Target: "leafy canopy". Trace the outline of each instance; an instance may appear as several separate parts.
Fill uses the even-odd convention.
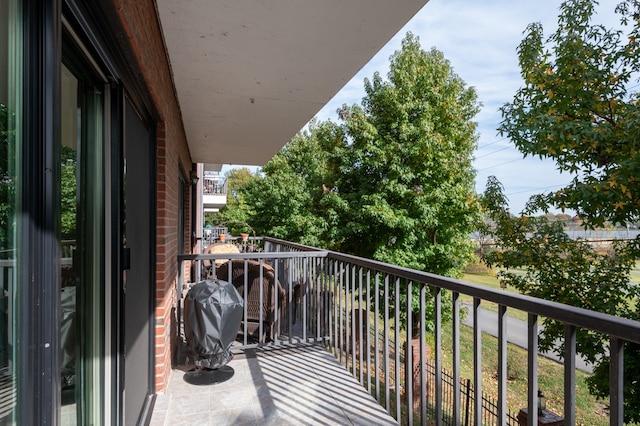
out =
[[[470,236],[480,218],[478,201],[474,189],[473,153],[477,139],[475,117],[480,107],[475,91],[464,83],[441,53],[435,49],[423,51],[417,38],[408,32],[399,50],[390,57],[390,70],[385,80],[378,72],[364,82],[366,94],[360,105],[344,106],[337,111],[341,122],[312,122],[307,129],[294,137],[263,169],[264,175],[244,187],[243,193],[249,209],[249,222],[259,233],[443,275],[459,276],[466,263],[474,257]],[[416,291],[410,299],[415,313],[418,309],[418,286],[414,286]]]
[[[575,210],[590,227],[601,226],[608,221],[614,224],[636,221],[640,212],[640,146],[638,93],[636,81],[640,65],[640,40],[637,1],[624,1],[616,7],[621,23],[620,29],[611,29],[591,23],[597,2],[592,0],[571,0],[562,3],[558,29],[545,41],[541,24],[530,24],[518,49],[519,60],[524,86],[517,91],[512,101],[501,108],[503,119],[499,129],[502,135],[509,137],[523,154],[553,159],[559,170],[571,173],[575,176],[569,185],[557,191],[535,197],[529,207],[529,212],[538,209],[547,210],[550,206]]]
[[[225,173],[227,191],[226,204],[224,208],[219,212],[206,217],[206,221],[209,225],[214,226],[221,223],[226,223],[229,230],[233,235],[250,231],[242,224],[248,221],[252,213],[251,206],[247,203],[244,189],[252,181],[259,179],[259,174],[254,174],[247,168],[240,168],[238,169],[232,169]]]
[[[636,0],[623,1],[615,7],[621,21],[618,29],[610,29],[591,23],[597,3],[593,0],[567,0],[561,5],[558,29],[545,41],[541,24],[530,24],[518,51],[524,86],[516,92],[513,101],[502,106],[503,119],[499,131],[510,138],[525,156],[532,155],[554,160],[558,169],[573,174],[573,182],[558,191],[532,197],[524,214],[555,207],[575,210],[587,228],[602,227],[608,222],[615,225],[638,221],[640,210],[640,182],[639,117],[637,83],[640,69],[640,2]],[[490,180],[484,199],[489,216],[493,221],[497,250],[484,256],[489,264],[507,269],[499,274],[502,280],[527,294],[638,320],[638,289],[629,282],[630,270],[640,252],[640,240],[616,243],[609,254],[598,253],[587,242],[570,240],[559,225],[551,223],[542,218],[512,217],[506,211],[502,189],[498,182]],[[577,335],[577,350],[595,366],[593,376],[589,378],[590,391],[601,398],[609,395],[608,376],[607,338],[580,330]],[[640,422],[640,396],[635,382],[640,344],[625,343],[624,389],[625,422]],[[560,324],[545,321],[545,332],[539,343],[542,349],[551,349],[553,339],[563,337]],[[512,272],[514,268],[525,268],[524,276]]]
[[[634,316],[635,302],[640,294],[640,288],[629,280],[630,271],[635,265],[635,247],[621,242],[613,245],[610,252],[599,251],[586,240],[572,240],[564,231],[564,223],[556,221],[552,222],[546,217],[513,216],[508,211],[502,185],[494,177],[490,177],[483,198],[483,205],[493,226],[487,232],[492,236],[495,248],[483,255],[484,262],[498,268],[497,277],[504,284],[512,286],[524,294],[605,313],[615,313],[620,316],[629,317]],[[609,342],[609,337],[579,329],[577,333],[576,349],[586,361],[593,365],[599,364]],[[562,357],[563,346],[556,347],[556,341],[564,336],[563,325],[546,317],[543,321],[544,331],[539,340],[539,348],[543,351],[555,351]]]
[[[336,179],[340,197],[349,206],[341,220],[344,231],[343,246],[345,251],[387,262],[444,275],[458,276],[464,266],[473,256],[469,236],[476,226],[480,215],[474,189],[473,151],[477,142],[476,123],[472,121],[480,108],[474,88],[468,88],[439,50],[424,51],[420,46],[418,38],[408,33],[402,42],[402,48],[391,56],[387,81],[376,72],[371,80],[365,79],[366,95],[360,106],[343,107],[339,112],[347,136],[351,142],[346,148],[339,167],[340,176]]]
[[[329,171],[330,157],[345,144],[341,129],[332,122],[317,122],[313,121],[307,130],[299,133],[263,167],[264,176],[251,182],[244,187],[244,196],[251,210],[250,223],[258,233],[310,245],[333,248],[340,238],[336,221],[337,214],[331,202],[330,180]]]
[[[14,115],[4,104],[0,103],[0,250],[4,250],[14,248],[13,240],[15,208],[15,171],[14,169],[15,157],[13,142],[15,136],[14,125]]]

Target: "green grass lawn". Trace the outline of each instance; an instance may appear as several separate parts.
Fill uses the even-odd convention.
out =
[[[515,414],[522,408],[527,406],[527,352],[519,347],[509,344],[507,358],[507,370],[511,377],[507,384],[507,406]],[[564,386],[563,379],[564,370],[562,365],[542,357],[538,357],[539,387],[544,393],[547,398],[547,409],[562,415]],[[578,371],[576,375],[576,420],[578,425],[609,425],[609,420],[606,405],[589,394],[585,383],[586,373]],[[497,373],[497,339],[483,332],[482,339],[483,381],[482,388],[485,395],[497,398],[498,392]],[[473,379],[473,336],[471,328],[465,326],[461,328],[460,349],[460,377]],[[443,351],[443,366],[448,370],[452,371],[451,342],[451,333],[443,333],[442,337]]]
[[[509,344],[508,355],[508,371],[514,378],[508,382],[508,406],[511,410],[516,412],[522,407],[526,406],[527,383],[526,379],[527,371],[527,353],[522,349],[513,345]],[[582,372],[576,372],[576,409],[578,425],[603,425],[610,424],[606,408],[607,401],[598,401],[588,392],[585,380],[588,375]],[[548,398],[547,408],[561,414],[563,410],[563,365],[539,356],[539,386]],[[486,395],[497,397],[497,382],[494,377],[497,369],[497,339],[483,332],[483,390]],[[461,377],[473,378],[473,342],[471,329],[464,326],[461,332]],[[494,273],[466,273],[462,279],[466,282],[513,293],[519,293],[515,288],[502,288]],[[630,276],[631,282],[640,285],[640,260],[632,270]],[[511,309],[507,315],[527,321],[527,312]],[[483,301],[481,307],[497,312],[499,306],[494,303]],[[444,333],[443,338],[443,347],[447,348],[450,343],[451,336]],[[462,301],[472,303],[472,297],[461,295]],[[445,349],[445,360],[450,352]]]
[[[638,284],[640,284],[640,262],[636,262],[636,264],[634,268],[633,268],[631,272],[630,277],[631,282]]]
[[[485,274],[474,274],[468,273],[463,276],[462,280],[474,284],[482,285],[482,286],[513,293],[519,293],[518,291],[512,288],[501,288],[498,280],[495,275]],[[526,321],[527,319],[527,314],[526,312],[514,309],[509,309],[507,314],[512,317]],[[498,305],[494,303],[486,301],[482,301],[481,307],[498,313]],[[460,295],[462,303],[473,303],[473,298],[465,295]]]
[[[512,287],[501,288],[499,280],[496,278],[495,273],[485,272],[487,273],[465,273],[462,278],[464,281],[503,291],[514,293],[518,293],[520,292]],[[631,271],[630,276],[630,281],[639,285],[640,285],[640,262],[639,260]],[[527,321],[527,313],[523,311],[511,309],[507,313],[512,317]],[[481,306],[486,309],[496,312],[498,312],[498,305],[491,302],[483,301]],[[470,303],[474,302],[470,296],[461,295],[462,302]]]

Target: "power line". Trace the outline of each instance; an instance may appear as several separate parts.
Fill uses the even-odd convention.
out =
[[[520,158],[519,158],[491,166],[481,169],[477,169],[476,171],[478,172],[487,170],[498,167],[508,164],[518,161],[522,161],[524,159]]]
[[[475,160],[489,156],[501,151],[512,148],[509,146],[505,146],[507,147],[504,147],[486,154],[481,155],[477,157],[475,157]]]
[[[487,148],[488,147],[498,143],[506,139],[507,139],[507,137],[503,137],[503,138],[496,140],[481,147],[476,148],[478,149],[478,150]]]
[[[518,191],[505,194],[506,196],[524,193],[532,192],[550,189],[552,188],[563,187],[569,185],[570,181],[569,183],[554,185],[540,188],[536,188],[528,190]]]

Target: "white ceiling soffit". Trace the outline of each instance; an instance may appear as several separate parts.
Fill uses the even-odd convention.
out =
[[[205,163],[263,165],[331,99],[402,27],[428,0],[156,0],[193,162]]]

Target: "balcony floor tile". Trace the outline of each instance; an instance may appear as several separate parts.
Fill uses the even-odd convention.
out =
[[[397,423],[336,360],[322,345],[309,344],[300,344],[293,346],[265,347],[237,354],[228,365],[218,371],[234,375],[224,382],[210,384],[206,379],[216,374],[198,376],[205,384],[201,385],[191,384],[184,380],[193,377],[192,366],[180,366],[173,370],[166,393],[158,395],[151,422],[152,426],[161,425],[285,425],[396,425]]]

